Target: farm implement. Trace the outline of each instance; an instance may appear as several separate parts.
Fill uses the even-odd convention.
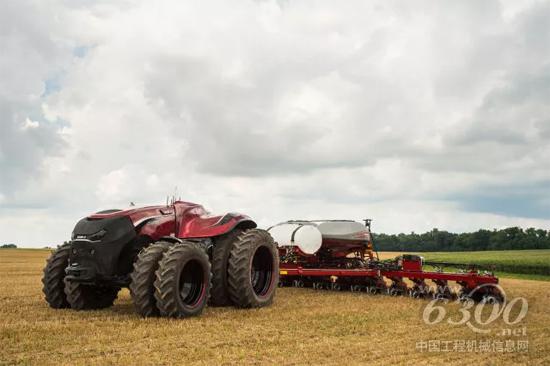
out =
[[[351,220],[330,220],[308,221],[300,220],[281,223],[267,229],[279,245],[280,265],[280,286],[310,287],[314,289],[347,290],[357,292],[362,291],[372,294],[382,293],[394,296],[406,295],[416,298],[431,298],[494,303],[504,301],[503,295],[498,286],[498,278],[488,271],[483,271],[474,265],[434,262],[425,262],[421,256],[408,254],[401,255],[394,259],[381,261],[374,250],[369,220],[365,220],[365,225]],[[452,268],[454,272],[443,271],[446,268]],[[458,286],[453,286],[448,283],[453,281]]]

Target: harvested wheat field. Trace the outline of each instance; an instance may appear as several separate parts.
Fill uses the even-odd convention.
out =
[[[183,320],[159,318],[142,319],[135,315],[128,292],[123,290],[113,308],[97,311],[52,310],[48,307],[42,297],[40,280],[42,267],[49,252],[45,250],[0,250],[0,364],[124,364],[128,365],[191,364],[367,364],[372,365],[395,364],[479,364],[483,365],[506,364],[550,364],[550,316],[548,310],[550,299],[550,282],[509,279],[500,281],[510,297],[523,296],[528,300],[529,308],[526,318],[517,324],[509,326],[500,319],[488,325],[489,334],[474,333],[467,325],[450,325],[444,321],[436,325],[426,325],[422,319],[422,311],[429,301],[365,294],[286,288],[279,289],[273,306],[264,309],[240,310],[229,308],[207,308],[201,317]],[[449,318],[460,319],[459,304],[446,305]],[[515,330],[515,334],[500,335],[503,328]]]

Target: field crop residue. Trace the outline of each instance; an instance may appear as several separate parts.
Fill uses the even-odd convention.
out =
[[[447,365],[550,364],[550,314],[547,307],[550,302],[550,282],[504,278],[501,282],[509,297],[523,296],[528,300],[529,310],[526,318],[517,325],[509,326],[499,319],[491,324],[489,334],[474,333],[467,325],[451,325],[445,322],[434,325],[424,324],[421,314],[428,301],[359,293],[320,291],[309,289],[281,288],[277,292],[274,304],[269,308],[247,310],[208,307],[200,317],[180,320],[161,318],[142,319],[135,314],[128,291],[122,290],[113,308],[96,311],[55,310],[48,307],[41,293],[41,272],[49,250],[0,250],[0,364],[74,365],[95,364],[153,365],[168,364],[224,364],[293,365],[312,364],[348,365],[363,364],[374,365],[403,364],[426,365],[443,364]],[[498,335],[503,328],[516,328],[527,334],[519,336],[528,342],[528,350],[506,352],[498,349],[485,352],[473,352],[461,348],[453,351],[452,346],[458,342],[515,340],[513,336]],[[450,342],[451,350],[429,351],[418,346],[423,341]],[[450,304],[445,307],[453,319],[460,319],[460,305]]]

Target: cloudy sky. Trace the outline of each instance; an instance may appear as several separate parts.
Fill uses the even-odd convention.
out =
[[[290,218],[373,218],[376,232],[420,232],[436,227],[457,232],[514,225],[550,228],[550,1],[541,1],[275,1],[38,1],[2,0],[0,10],[0,243],[13,242],[21,246],[55,245],[68,238],[76,220],[95,210],[163,202],[176,189],[182,199],[201,203],[213,212],[240,211],[252,216],[263,226]]]

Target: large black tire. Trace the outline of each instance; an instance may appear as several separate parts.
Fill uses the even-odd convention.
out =
[[[234,244],[229,258],[228,269],[228,291],[231,299],[235,306],[244,308],[268,306],[272,303],[279,277],[279,257],[276,243],[267,231],[259,229],[251,229],[240,235],[238,239]]]
[[[211,266],[209,258],[204,249],[190,242],[184,242],[175,245],[165,253],[156,272],[155,291],[156,303],[161,315],[178,318],[194,316],[201,314],[208,301],[211,283]]]
[[[117,296],[120,289],[119,287],[103,286],[99,286],[83,284],[65,279],[65,293],[71,308],[77,310],[86,310],[106,308],[112,306]]]
[[[131,282],[129,287],[131,296],[137,313],[144,317],[155,316],[161,315],[157,307],[154,293],[155,291],[154,284],[156,277],[155,273],[164,254],[173,244],[168,242],[161,241],[148,246],[139,253],[136,260],[133,265],[134,269],[130,276]]]
[[[236,229],[218,238],[216,238],[212,253],[212,287],[211,291],[210,304],[214,306],[226,306],[232,304],[228,293],[227,274],[229,256],[234,243],[238,240],[238,235],[242,233],[240,229]]]
[[[46,266],[43,271],[43,276],[42,280],[43,286],[43,291],[46,300],[50,307],[58,309],[67,308],[70,306],[64,291],[64,279],[66,275],[65,270],[68,265],[70,250],[70,244],[65,244],[54,251],[47,260]]]

